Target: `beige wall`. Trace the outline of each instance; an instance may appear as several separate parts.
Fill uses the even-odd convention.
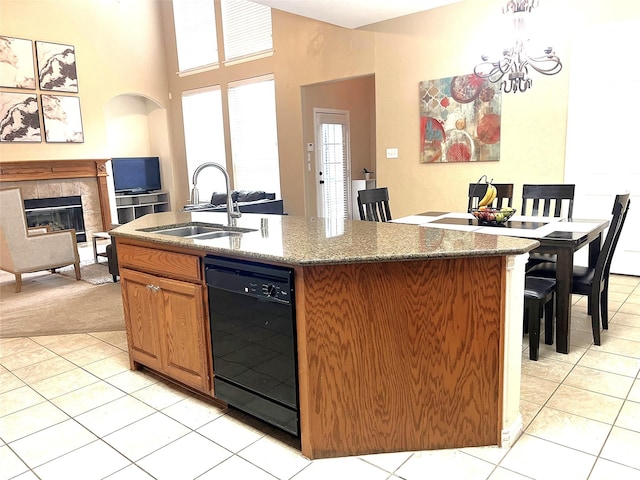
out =
[[[366,168],[370,171],[375,171],[375,80],[373,76],[366,76],[335,82],[321,83],[302,87],[303,134],[304,146],[308,143],[316,143],[314,128],[314,108],[320,108],[334,110],[345,110],[349,112],[350,131],[351,171],[351,179],[365,179],[361,169]],[[305,187],[307,211],[312,212],[317,211],[316,192],[317,181],[314,176],[317,169],[315,153],[305,153],[310,169],[306,169],[305,176],[306,182]]]
[[[514,206],[519,209],[522,183],[551,183],[563,181],[567,114],[568,80],[570,73],[571,41],[574,33],[591,24],[640,16],[640,3],[633,0],[545,0],[540,2],[539,13],[545,17],[542,35],[554,47],[564,66],[562,72],[552,77],[545,77],[534,72],[532,89],[523,94],[503,94],[500,161],[469,164],[419,164],[419,122],[418,83],[423,80],[448,77],[471,72],[492,32],[504,2],[495,0],[466,1],[457,4],[379,24],[370,30],[376,31],[377,175],[380,183],[389,186],[392,202],[392,212],[395,217],[426,210],[464,210],[466,206],[467,184],[486,174],[497,182],[514,182],[516,191]],[[398,146],[400,154],[396,160],[385,159],[385,149]],[[600,67],[607,65],[604,59],[596,63]],[[593,72],[604,77],[607,73]]]
[[[300,86],[369,74],[375,74],[375,137],[376,177],[379,186],[388,185],[392,200],[392,212],[395,217],[426,210],[465,210],[468,184],[485,174],[497,182],[514,182],[516,192],[520,192],[523,183],[563,182],[567,113],[568,84],[572,38],[577,32],[593,24],[640,17],[640,3],[633,0],[545,0],[536,12],[543,21],[538,27],[549,44],[553,46],[563,62],[563,72],[550,78],[533,73],[533,89],[523,94],[503,94],[500,161],[469,164],[419,164],[419,118],[418,85],[420,81],[470,73],[484,51],[484,46],[503,43],[496,26],[504,23],[501,12],[504,0],[466,0],[460,3],[354,30],[347,30],[280,12],[274,12],[275,64],[283,194],[290,213],[304,214],[300,201],[305,198],[302,189],[311,173],[305,171],[305,138],[300,125],[304,125]],[[399,148],[399,159],[385,159],[386,148]],[[306,214],[315,215],[315,206],[307,199]],[[521,205],[516,193],[516,209]]]
[[[168,182],[167,188],[172,189],[170,151],[167,141],[166,113],[163,107],[168,99],[168,92],[162,24],[157,1],[151,0],[119,1],[113,0],[0,0],[0,34],[33,40],[75,45],[80,101],[84,133],[84,144],[56,144],[44,142],[31,144],[0,143],[0,158],[5,161],[18,160],[108,158],[119,155],[161,155],[168,165],[162,171]],[[111,100],[119,97],[131,99],[140,106],[146,99],[162,111],[158,120],[156,111],[145,123],[135,118],[140,115],[139,108],[121,111],[115,110],[121,119],[120,126],[127,123],[137,126],[129,130],[115,126],[110,133],[107,118],[114,116],[114,107],[107,114],[106,107]],[[155,138],[153,133],[158,131],[159,124],[162,138]]]
[[[273,56],[256,61],[231,65],[221,65],[216,69],[180,77],[174,73],[178,70],[175,46],[167,41],[167,59],[169,82],[172,99],[170,103],[173,149],[176,168],[175,172],[177,188],[174,197],[188,202],[189,194],[189,180],[187,176],[181,105],[181,92],[218,84],[224,94],[229,82],[274,73],[275,80],[281,183],[281,189],[285,210],[290,214],[305,215],[305,183],[313,173],[306,170],[306,153],[303,138],[302,86],[370,74],[374,71],[373,38],[372,32],[353,31],[274,10],[273,15],[273,34],[274,52]],[[166,38],[175,38],[170,2],[162,2]],[[227,138],[227,167],[231,166],[229,155],[231,141]],[[315,214],[315,203],[306,206],[311,214]],[[221,163],[221,159],[210,159]],[[367,141],[372,140],[369,132]]]
[[[276,76],[276,93],[282,185],[282,193],[288,214],[315,215],[316,209],[312,191],[308,192],[309,199],[305,199],[305,185],[315,182],[315,172],[306,170],[306,149],[303,134],[304,117],[309,111],[303,111],[301,87],[334,80],[351,78],[373,74],[375,69],[374,33],[366,31],[348,29],[273,10],[274,65]]]
[[[533,74],[534,87],[524,94],[503,95],[500,162],[425,165],[419,163],[419,130],[418,85],[420,81],[469,73],[477,62],[500,16],[504,0],[470,0],[356,30],[349,30],[278,11],[273,12],[274,56],[258,61],[178,78],[170,2],[166,0],[0,0],[0,34],[76,45],[81,103],[86,143],[70,145],[50,144],[0,145],[2,160],[111,157],[104,108],[111,98],[127,93],[141,94],[166,107],[169,118],[168,148],[172,150],[174,177],[172,195],[174,206],[187,202],[189,184],[186,171],[180,104],[181,91],[220,83],[224,89],[229,81],[270,73],[275,75],[282,190],[286,210],[291,214],[315,214],[315,207],[305,197],[305,184],[308,180],[306,161],[302,88],[314,84],[369,75],[375,75],[375,167],[378,184],[390,187],[393,215],[397,217],[426,209],[465,209],[467,184],[486,174],[497,182],[514,182],[518,193],[524,182],[562,182],[563,176],[571,45],[575,33],[593,24],[640,17],[640,2],[633,0],[544,0],[538,11],[546,20],[542,31],[564,63],[563,72],[551,78]],[[391,147],[399,148],[399,159],[387,160],[384,151]],[[597,66],[607,65],[604,59]]]

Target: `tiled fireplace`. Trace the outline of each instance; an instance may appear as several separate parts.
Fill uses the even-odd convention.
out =
[[[79,196],[81,201],[86,239],[90,239],[94,232],[110,230],[111,224],[109,204],[106,182],[106,160],[51,160],[49,161],[19,162],[0,162],[0,188],[21,187],[23,200],[46,199]]]

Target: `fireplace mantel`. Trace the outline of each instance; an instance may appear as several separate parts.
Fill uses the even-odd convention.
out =
[[[95,178],[97,182],[102,224],[102,228],[106,231],[111,228],[111,216],[106,178],[107,174],[106,163],[110,159],[89,159],[87,160],[36,160],[32,161],[0,162],[0,186],[5,182],[13,182],[81,178]]]

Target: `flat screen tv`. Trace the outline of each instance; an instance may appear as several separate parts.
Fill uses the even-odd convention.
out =
[[[145,193],[157,190],[161,190],[161,183],[159,157],[122,157],[111,159],[112,165],[114,188],[116,193],[127,194]]]

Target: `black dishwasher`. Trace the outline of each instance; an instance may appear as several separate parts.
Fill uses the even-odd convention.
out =
[[[216,397],[239,409],[257,417],[295,435],[299,434],[296,345],[293,270],[289,268],[212,256],[206,256],[205,261],[205,272],[208,289],[210,320],[214,369],[214,391]]]

